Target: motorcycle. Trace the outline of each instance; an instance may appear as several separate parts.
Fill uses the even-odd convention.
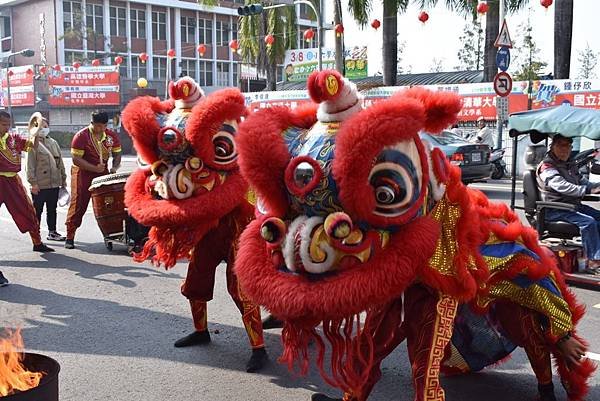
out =
[[[490,156],[490,162],[493,166],[491,176],[492,179],[500,179],[504,177],[507,173],[506,164],[503,158],[506,149],[497,149],[493,150]]]

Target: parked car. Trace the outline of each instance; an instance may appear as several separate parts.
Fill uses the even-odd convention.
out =
[[[476,181],[486,180],[490,178],[493,167],[490,161],[490,156],[491,150],[489,146],[484,144],[475,144],[467,142],[464,138],[460,137],[449,131],[444,131],[438,135],[430,134],[423,131],[420,135],[421,139],[430,143],[432,147],[437,147],[444,152],[452,164],[460,167],[462,172],[462,181],[466,184]]]

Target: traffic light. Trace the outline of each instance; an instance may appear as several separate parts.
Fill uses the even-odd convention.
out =
[[[237,11],[239,16],[248,16],[261,14],[263,11],[263,6],[260,4],[251,4],[245,6],[239,7]]]

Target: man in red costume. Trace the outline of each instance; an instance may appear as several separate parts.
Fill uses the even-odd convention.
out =
[[[76,133],[72,140],[71,149],[73,164],[71,171],[71,199],[66,222],[67,234],[65,248],[73,250],[75,234],[81,223],[90,201],[91,195],[89,188],[94,178],[111,173],[115,173],[119,168],[121,161],[121,147],[117,132],[107,129],[108,117],[106,112],[94,111],[91,116],[91,121],[89,125]],[[112,154],[112,167],[108,170],[108,160]]]
[[[175,342],[176,348],[211,342],[207,321],[207,302],[212,301],[216,269],[222,261],[226,262],[227,289],[240,312],[252,349],[252,354],[246,366],[247,372],[255,372],[262,368],[267,359],[264,343],[259,307],[248,300],[241,291],[233,271],[233,263],[237,253],[238,237],[253,217],[253,206],[248,199],[248,186],[238,171],[235,139],[240,118],[245,114],[244,98],[237,89],[226,89],[205,97],[200,87],[189,76],[170,84],[168,101],[162,102],[157,98],[144,97],[135,99],[128,104],[123,113],[123,124],[133,139],[134,145],[140,156],[151,168],[135,171],[127,182],[125,200],[129,211],[137,221],[152,228],[142,254],[135,256],[138,261],[151,257],[154,263],[172,267],[178,259],[190,259],[187,276],[182,286],[182,293],[189,299],[195,331]]]
[[[250,115],[241,126],[238,140],[240,170],[258,194],[258,216],[243,232],[235,271],[248,297],[284,320],[282,360],[292,368],[297,361],[303,373],[309,368],[309,341],[316,342],[316,362],[325,381],[344,391],[344,401],[365,401],[380,376],[380,362],[406,338],[416,401],[444,401],[446,396],[439,380],[441,371],[457,373],[477,371],[502,360],[518,346],[524,347],[537,379],[540,401],[555,401],[551,364],[553,356],[570,401],[581,400],[588,390],[587,381],[596,366],[584,356],[587,347],[575,328],[584,311],[566,287],[552,254],[539,246],[536,231],[521,224],[517,216],[503,204],[492,204],[481,192],[463,186],[459,169],[451,165],[442,152],[420,140],[419,131],[437,133],[454,122],[462,104],[456,94],[411,88],[364,109],[356,87],[333,70],[313,73],[307,82],[309,94],[316,104],[299,110],[277,107]],[[332,348],[327,370],[324,364],[326,346]],[[335,400],[322,394],[315,394],[313,401]],[[315,329],[322,323],[322,334]]]

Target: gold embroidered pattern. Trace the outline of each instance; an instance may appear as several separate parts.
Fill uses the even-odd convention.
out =
[[[456,236],[457,223],[461,214],[459,206],[450,204],[444,196],[437,204],[431,212],[431,217],[441,224],[441,229],[440,236],[437,241],[435,250],[433,255],[429,261],[429,267],[444,275],[455,275],[454,259],[456,255],[458,246],[457,247]]]

